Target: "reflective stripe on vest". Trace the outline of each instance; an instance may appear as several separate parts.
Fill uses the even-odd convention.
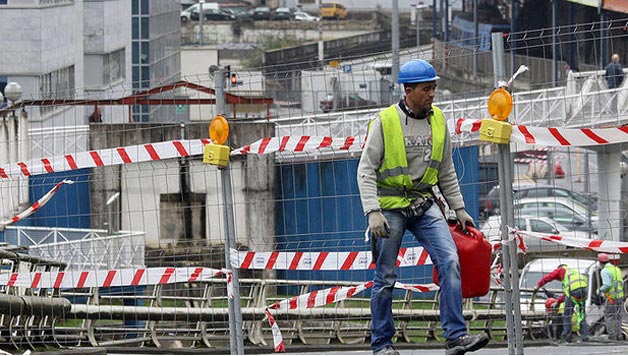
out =
[[[381,209],[390,209],[403,208],[409,206],[413,197],[418,195],[418,191],[425,191],[438,183],[438,169],[442,159],[446,134],[446,122],[441,110],[433,106],[434,113],[430,116],[430,123],[432,134],[432,151],[428,166],[419,184],[415,187],[409,174],[405,145],[401,124],[396,105],[392,105],[380,112],[384,145],[384,158],[380,168],[377,173],[377,186],[384,192],[399,192],[395,195],[385,195],[379,194],[379,201]],[[416,192],[416,194],[406,194],[409,192]]]
[[[623,285],[622,274],[621,269],[614,265],[607,263],[604,268],[610,273],[612,278],[611,283],[611,287],[608,291],[609,295],[614,299],[620,299],[624,297]]]
[[[579,288],[586,288],[587,284],[587,281],[585,277],[575,269],[564,267],[566,271],[565,275],[562,282],[563,290],[565,294],[569,297],[570,296],[570,292],[575,290]]]

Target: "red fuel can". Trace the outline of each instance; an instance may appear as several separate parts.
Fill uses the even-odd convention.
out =
[[[461,274],[462,297],[467,298],[483,296],[487,294],[490,288],[490,275],[491,257],[492,251],[490,243],[485,239],[483,233],[472,227],[468,226],[466,234],[461,227],[456,221],[448,221],[449,227],[454,241],[457,247],[460,264]],[[439,284],[438,275],[434,266],[433,273],[433,277],[434,283]]]

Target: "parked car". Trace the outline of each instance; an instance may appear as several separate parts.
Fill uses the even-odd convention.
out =
[[[348,16],[348,12],[346,8],[342,4],[334,2],[325,2],[320,5],[321,13],[321,19],[331,19],[335,20],[344,19]]]
[[[525,198],[517,200],[513,203],[513,208],[523,213],[540,216],[546,216],[551,218],[555,221],[571,228],[569,225],[583,220],[586,221],[590,213],[592,228],[597,229],[598,216],[591,210],[578,202],[568,198],[550,197],[538,197],[536,198]],[[578,216],[578,218],[573,217]]]
[[[587,218],[566,207],[558,206],[556,207],[540,207],[526,208],[515,210],[515,214],[539,216],[547,217],[566,227],[570,230],[581,231],[594,234],[597,234],[597,222],[593,220],[590,223]]]
[[[549,185],[524,185],[513,187],[513,200],[516,200],[524,198],[545,197],[562,197],[569,198],[578,202],[585,206],[590,207],[595,211],[597,210],[597,198],[593,196],[582,193],[562,187]],[[490,190],[486,199],[486,204],[484,212],[486,215],[499,214],[500,195],[500,188],[498,184]]]
[[[378,105],[375,101],[365,99],[356,94],[350,94],[341,98],[336,105],[335,110],[360,109],[372,108]],[[334,110],[334,94],[328,94],[325,99],[320,101],[319,106],[322,111],[326,113]]]
[[[271,9],[268,7],[256,7],[252,12],[250,17],[254,20],[272,20],[273,15]]]
[[[521,215],[515,214],[514,221],[514,227],[520,230],[538,233],[545,236],[556,235],[585,239],[589,238],[588,232],[573,230],[568,228],[547,217],[531,215]],[[522,236],[528,252],[549,252],[566,250],[567,246],[524,235]],[[501,216],[495,215],[488,218],[486,222],[481,226],[481,230],[487,240],[493,243],[501,240]],[[595,239],[598,236],[592,233],[591,238]]]
[[[236,19],[236,16],[231,13],[222,10],[210,9],[203,9],[204,15],[204,19],[208,21],[231,21]],[[195,21],[199,21],[199,11],[193,11],[191,15],[191,20]]]
[[[200,7],[200,3],[196,3],[182,10],[180,16],[182,24],[192,20],[192,14],[196,11],[196,22],[199,19],[198,14]],[[219,10],[220,8],[219,3],[203,3],[203,9],[205,12],[211,9],[214,10]]]
[[[273,17],[273,20],[285,20],[289,21],[294,20],[295,17],[294,12],[291,8],[287,7],[279,7],[275,9]]]
[[[318,17],[313,16],[308,13],[300,11],[296,11],[295,13],[294,11],[294,19],[298,21],[320,21],[320,18]]]

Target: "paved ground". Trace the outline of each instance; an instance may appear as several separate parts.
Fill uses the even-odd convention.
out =
[[[223,355],[230,354],[228,347],[206,348],[173,348],[165,349],[126,347],[79,347],[62,349],[57,351],[32,352],[33,355],[98,355]],[[628,355],[628,341],[622,342],[599,342],[577,343],[566,345],[554,345],[544,341],[532,341],[526,340],[524,344],[524,354],[529,355]],[[253,355],[371,355],[369,344],[357,344],[353,345],[341,344],[333,345],[286,345],[287,353],[274,353],[271,346],[263,347],[245,346],[244,354]],[[401,343],[396,346],[401,355],[445,355],[444,345],[436,344],[417,344]],[[501,342],[491,342],[486,348],[466,355],[509,355],[508,344]]]
[[[539,346],[532,346],[524,347],[524,354],[529,355],[628,355],[628,342],[616,343],[592,343],[572,344],[563,346],[551,345],[547,344]],[[289,346],[286,355],[367,355],[371,354],[370,350],[362,348],[365,345],[355,345],[353,350],[343,350],[308,352],[291,352]],[[445,355],[445,348],[420,348],[419,346],[412,348],[407,345],[404,345],[398,349],[401,355]],[[508,348],[506,344],[494,345],[489,344],[486,348],[472,353],[466,355],[509,355]],[[359,347],[361,350],[354,350]]]

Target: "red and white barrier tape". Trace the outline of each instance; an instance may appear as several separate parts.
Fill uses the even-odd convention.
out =
[[[544,158],[513,158],[513,163],[523,164],[527,164],[535,162],[536,163],[537,162],[546,163],[548,159]]]
[[[266,308],[266,313],[273,335],[274,348],[275,352],[285,352],[285,345],[280,330],[270,312],[270,310],[278,310],[282,309],[289,310],[304,310],[334,303],[347,299],[372,287],[374,282],[370,281],[353,287],[334,287],[321,290],[317,290],[298,296],[276,302]],[[412,285],[396,282],[395,287],[396,288],[418,292],[426,292],[439,290],[439,286],[433,283],[422,285]]]
[[[594,145],[624,143],[628,142],[628,126],[615,127],[611,128],[586,128],[576,129],[537,127],[531,127],[520,125],[513,125],[512,130],[511,142],[548,146],[590,146]],[[459,134],[463,132],[477,132],[480,130],[481,120],[459,118],[456,122],[455,132]]]
[[[0,222],[0,227],[6,226],[12,224],[21,220],[29,216],[34,213],[42,207],[53,197],[63,184],[73,184],[74,182],[70,180],[63,180],[55,185],[55,186],[37,201],[28,208],[22,212],[16,215],[10,219]]]
[[[316,271],[329,270],[334,271],[374,269],[371,251],[337,252],[269,252],[238,251],[231,249],[231,260],[233,268],[247,269],[292,270],[318,270]],[[426,250],[422,247],[400,248],[397,263],[397,267],[428,265],[433,264]]]
[[[211,142],[208,138],[188,140],[177,140],[90,151],[54,157],[14,163],[0,168],[0,179],[6,179],[79,169],[145,162],[199,155],[203,154],[205,145]],[[587,146],[628,142],[628,126],[613,128],[578,129],[542,128],[513,125],[512,142],[550,146]],[[323,136],[284,136],[265,138],[232,151],[231,156],[251,153],[260,155],[275,152],[349,151],[362,151],[362,136],[335,137]],[[474,120],[459,118],[456,122],[455,133],[479,131],[481,120]]]
[[[19,162],[0,168],[0,179],[8,179],[57,172],[80,169],[145,162],[181,157],[185,157],[203,154],[205,145],[212,142],[208,139],[196,139],[192,140],[179,140],[145,144],[83,152],[50,158],[45,158],[23,162]]]
[[[229,298],[233,298],[233,288],[231,280],[232,271],[225,269],[217,269],[201,267],[157,267],[153,268],[138,268],[103,270],[43,272],[35,272],[0,274],[0,285],[14,287],[37,288],[79,288],[154,285],[198,281],[223,275],[227,276]]]
[[[527,251],[527,247],[523,238],[520,233],[522,231],[508,227],[508,241],[517,240],[517,248],[524,253],[528,252]],[[492,241],[491,244],[493,253],[497,253],[499,249],[500,249],[502,245],[501,241]]]
[[[516,230],[517,235],[525,235],[542,240],[556,243],[567,246],[601,252],[616,254],[619,253],[628,253],[628,242],[611,241],[607,240],[593,239],[584,239],[572,237],[567,237],[555,235],[549,235],[526,231],[522,231]]]
[[[268,309],[304,310],[307,309],[331,304],[351,297],[373,286],[373,282],[371,281],[352,287],[334,287],[322,290],[317,290],[298,296],[276,302],[269,306]]]
[[[402,289],[422,293],[433,291],[436,291],[440,289],[439,286],[433,283],[420,285],[411,285],[398,282],[396,282],[394,288]]]
[[[286,352],[285,345],[281,332],[274,318],[270,312],[267,307],[265,311],[272,333],[273,337],[274,349],[275,352]]]
[[[327,136],[284,136],[282,137],[271,137],[261,139],[255,142],[232,151],[230,155],[243,155],[251,153],[261,155],[276,152],[293,152],[297,153],[304,152],[311,152],[316,150],[325,151],[361,151],[362,149],[360,142],[364,142],[357,137],[351,136],[343,138],[335,138]]]

